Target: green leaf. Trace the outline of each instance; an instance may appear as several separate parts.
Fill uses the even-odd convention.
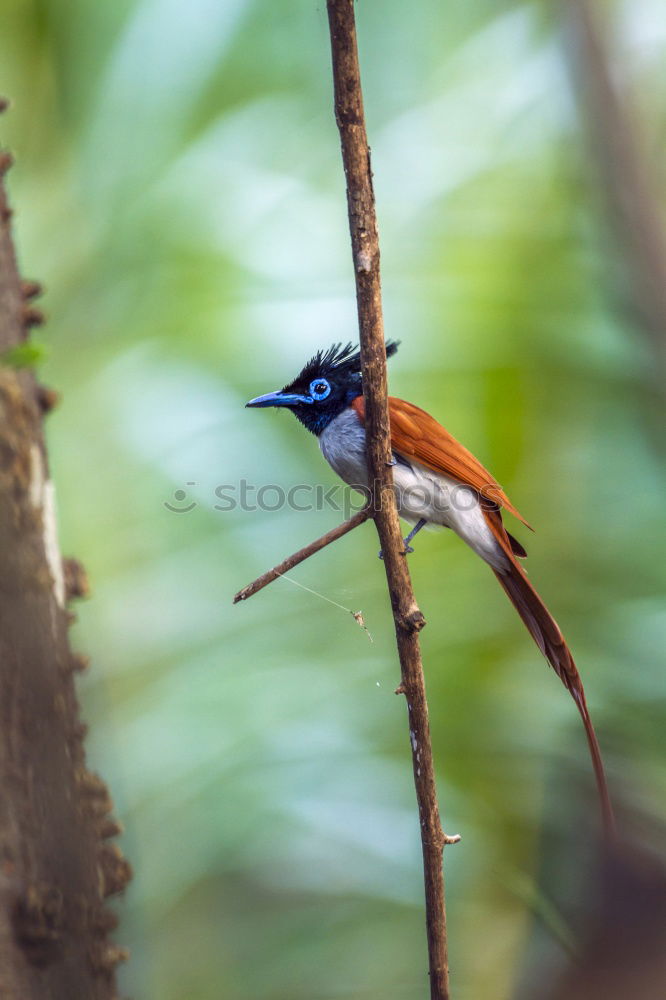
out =
[[[42,362],[46,359],[47,353],[46,345],[30,340],[15,346],[0,354],[0,363],[6,366],[18,369],[33,367]]]

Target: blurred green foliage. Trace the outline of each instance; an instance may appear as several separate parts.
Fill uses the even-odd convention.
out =
[[[355,304],[338,142],[333,116],[325,2],[4,0],[0,87],[14,102],[1,134],[18,159],[9,179],[22,272],[46,282],[49,355],[41,373],[65,398],[47,424],[65,551],[84,559],[94,588],[73,638],[94,664],[81,686],[92,761],[112,785],[136,877],[124,901],[119,939],[132,948],[122,990],[158,1000],[281,1000],[382,997],[415,1000],[427,994],[420,859],[404,703],[392,694],[399,674],[375,532],[368,524],[294,571],[297,581],[364,615],[374,643],[341,610],[280,580],[245,605],[231,608],[233,591],[341,518],[335,511],[219,511],[214,491],[219,484],[335,483],[313,440],[287,414],[243,411],[245,399],[285,384],[317,348],[355,337]],[[564,628],[581,668],[616,797],[643,843],[656,847],[663,833],[666,780],[663,482],[654,430],[659,418],[649,346],[618,303],[613,285],[616,252],[599,209],[598,179],[567,72],[567,39],[551,5],[536,2],[424,3],[412,8],[395,1],[358,4],[361,55],[381,233],[387,334],[403,340],[391,370],[392,391],[429,409],[491,468],[539,533],[526,538],[531,575]],[[573,703],[543,662],[489,571],[454,536],[420,535],[409,565],[428,624],[423,642],[445,830],[464,837],[446,856],[452,978],[457,1000],[516,997],[536,968],[555,971],[566,962],[596,821],[595,795],[583,733]],[[626,64],[654,146],[664,126],[663,77],[666,36],[656,0],[613,6]]]

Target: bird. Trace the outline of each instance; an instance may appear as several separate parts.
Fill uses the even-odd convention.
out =
[[[501,511],[505,511],[533,530],[486,468],[432,416],[414,404],[389,395],[388,402],[394,487],[398,512],[413,528],[404,539],[405,555],[414,551],[410,543],[423,527],[449,528],[488,564],[544,657],[569,691],[582,718],[598,790],[604,828],[609,835],[615,832],[615,821],[600,748],[587,705],[582,680],[570,650],[557,623],[531,583],[520,561],[528,555],[522,545],[504,526]],[[366,457],[365,411],[360,352],[351,344],[334,343],[328,350],[319,350],[285,388],[248,400],[248,408],[276,407],[289,409],[318,440],[323,456],[344,482],[368,495],[369,481]],[[388,340],[385,346],[387,359],[396,354],[400,341]]]

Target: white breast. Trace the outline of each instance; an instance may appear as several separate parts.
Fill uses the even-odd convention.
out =
[[[354,410],[347,408],[340,415],[333,419],[319,437],[319,442],[323,455],[337,474],[349,485],[367,488],[368,482],[365,448],[365,430]]]
[[[399,514],[411,524],[423,518],[431,525],[451,528],[478,554],[495,569],[504,570],[508,565],[507,559],[492,533],[483,514],[476,491],[401,456],[397,456],[393,474]],[[368,479],[365,452],[365,431],[355,411],[349,408],[332,421],[319,437],[322,453],[336,473],[348,484],[355,487],[368,488]]]

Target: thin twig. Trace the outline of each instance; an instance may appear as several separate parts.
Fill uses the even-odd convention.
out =
[[[415,600],[405,555],[393,488],[387,396],[386,356],[383,331],[378,238],[368,142],[365,125],[357,47],[353,0],[327,0],[332,53],[336,119],[340,134],[345,175],[360,332],[363,383],[365,402],[369,481],[373,483],[374,517],[384,557],[384,564],[393,613],[402,677],[400,688],[406,696],[416,792],[419,811],[424,871],[431,1000],[448,1000],[450,994],[442,854],[445,842],[458,839],[444,836],[439,816],[419,634],[426,622]]]
[[[344,522],[282,561],[280,564],[266,572],[236,593],[233,599],[234,604],[247,599],[289,571],[303,561],[365,522],[371,515],[370,507],[366,507]]]

